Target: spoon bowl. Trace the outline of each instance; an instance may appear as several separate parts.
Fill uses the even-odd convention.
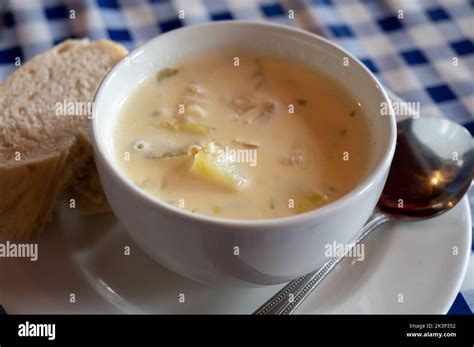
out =
[[[420,119],[409,119],[399,123],[397,131],[397,146],[387,181],[378,204],[380,209],[399,218],[425,218],[443,213],[457,204],[462,198],[469,188],[474,174],[474,149],[471,135],[465,128],[444,118],[427,117]]]

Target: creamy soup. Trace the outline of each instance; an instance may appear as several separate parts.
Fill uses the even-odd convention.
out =
[[[337,82],[322,73],[304,65],[285,59],[239,52],[218,52],[192,58],[160,70],[141,83],[121,105],[113,142],[116,158],[126,175],[138,186],[153,197],[195,213],[238,219],[264,219],[293,215],[317,208],[334,201],[354,188],[367,173],[371,141],[370,126],[360,104]]]

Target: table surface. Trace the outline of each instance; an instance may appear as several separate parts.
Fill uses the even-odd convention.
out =
[[[74,0],[70,1],[50,0],[6,0],[1,3],[0,50],[0,81],[4,80],[15,68],[15,62],[18,58],[24,61],[67,38],[86,37],[93,39],[109,38],[122,44],[130,49],[159,34],[182,26],[216,20],[236,19],[269,21],[302,28],[326,37],[342,46],[359,58],[383,83],[407,101],[419,101],[421,116],[430,115],[446,117],[465,126],[470,132],[474,134],[474,43],[474,0],[403,0],[381,1],[337,0],[290,0],[282,1],[260,0]],[[449,312],[473,314],[474,310],[474,255],[471,260],[462,288]],[[474,187],[469,194],[471,209],[474,213]],[[179,18],[180,10],[184,11],[184,18]]]

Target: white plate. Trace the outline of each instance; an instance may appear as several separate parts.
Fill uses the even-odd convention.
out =
[[[250,313],[282,286],[246,289],[222,289],[210,288],[188,280],[163,268],[148,257],[134,244],[112,214],[85,217],[63,206],[39,242],[39,259],[35,263],[25,258],[0,258],[0,303],[10,313]],[[446,313],[455,298],[465,274],[471,246],[471,220],[467,197],[449,213],[429,221],[393,224],[385,226],[365,242],[365,261],[354,262],[347,258],[339,267],[302,306],[299,312],[306,313]],[[1,234],[0,243],[6,243],[7,237]],[[130,246],[130,255],[124,255],[126,246]],[[75,303],[70,302],[71,294],[75,294]],[[184,303],[180,303],[180,295],[184,293]]]

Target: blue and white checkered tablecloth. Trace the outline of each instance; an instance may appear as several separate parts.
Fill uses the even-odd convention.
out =
[[[15,59],[27,59],[69,37],[109,38],[121,43],[130,49],[160,33],[183,26],[214,20],[234,19],[263,20],[301,27],[327,37],[336,42],[354,54],[370,68],[384,84],[408,101],[420,101],[422,115],[442,115],[462,124],[474,133],[474,43],[474,0],[393,0],[389,1],[325,0],[151,0],[0,0],[0,17],[3,21],[3,27],[0,32],[0,81],[4,80],[15,68]],[[449,313],[474,313],[474,259],[471,255],[471,262],[465,282]],[[474,189],[470,189],[471,208],[474,213]],[[178,10],[184,10],[185,16],[181,20],[178,15]],[[290,10],[294,11],[295,17],[290,19],[288,15]]]

